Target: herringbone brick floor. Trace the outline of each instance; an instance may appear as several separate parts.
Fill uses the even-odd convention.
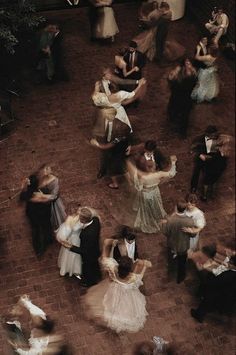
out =
[[[10,135],[1,141],[0,174],[1,179],[0,192],[0,270],[1,274],[0,313],[4,315],[15,303],[22,294],[28,293],[32,300],[56,320],[58,330],[63,331],[73,348],[76,355],[130,355],[135,342],[158,335],[176,344],[178,355],[233,355],[235,351],[235,322],[231,319],[217,314],[209,315],[203,324],[197,324],[189,315],[190,308],[196,306],[198,301],[195,295],[196,282],[193,272],[189,272],[187,279],[183,284],[177,285],[174,281],[168,282],[166,275],[165,240],[161,234],[150,235],[140,234],[138,238],[139,255],[152,261],[153,267],[145,276],[145,287],[149,316],[143,330],[135,334],[123,334],[117,335],[108,330],[95,326],[86,320],[80,297],[81,291],[76,278],[60,277],[57,266],[59,247],[55,242],[49,249],[41,260],[37,260],[32,250],[29,227],[24,214],[24,207],[18,203],[17,198],[10,199],[19,189],[21,180],[44,162],[49,162],[60,180],[62,197],[66,205],[73,201],[93,207],[98,210],[102,220],[102,237],[108,237],[113,234],[117,224],[126,222],[126,211],[129,207],[128,191],[123,183],[117,192],[107,189],[105,180],[95,180],[99,162],[97,151],[88,144],[94,112],[90,97],[94,82],[100,77],[100,70],[103,66],[112,64],[117,49],[125,46],[136,32],[137,26],[137,9],[135,4],[127,5],[123,4],[115,6],[120,32],[115,43],[111,46],[103,46],[89,43],[89,31],[86,9],[80,9],[56,12],[46,14],[49,19],[58,21],[62,26],[65,37],[66,63],[70,77],[69,83],[59,83],[52,86],[35,86],[27,76],[27,93],[15,103],[15,110],[19,119],[16,128]],[[225,133],[234,134],[234,74],[222,57],[218,64],[221,83],[220,96],[214,104],[203,104],[195,106],[192,113],[188,140],[181,141],[168,131],[166,120],[166,109],[169,93],[166,79],[170,68],[160,68],[154,63],[148,63],[145,75],[148,81],[148,91],[145,99],[138,109],[129,109],[129,114],[138,142],[150,138],[157,139],[161,148],[168,154],[176,154],[178,158],[178,174],[172,181],[160,187],[166,211],[171,212],[176,198],[184,195],[188,191],[192,160],[188,150],[192,138],[197,135],[209,124],[215,124]],[[225,243],[234,241],[234,159],[231,157],[225,174],[219,183],[215,200],[200,206],[206,213],[207,225],[202,235],[204,243],[215,240]],[[178,40],[185,45],[191,54],[198,39],[197,28],[187,18],[172,23],[170,37]],[[1,329],[0,354],[8,355],[8,348]]]

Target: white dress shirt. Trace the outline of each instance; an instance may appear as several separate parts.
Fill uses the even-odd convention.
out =
[[[211,152],[213,141],[214,140],[210,139],[206,136],[205,137],[205,142],[206,146],[207,154]]]
[[[128,257],[130,257],[134,262],[135,248],[135,240],[131,243],[127,242],[125,238],[125,244],[127,249]]]

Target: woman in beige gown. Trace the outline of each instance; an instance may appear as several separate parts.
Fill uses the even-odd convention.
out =
[[[138,45],[137,49],[141,52],[145,54],[150,61],[153,61],[157,54],[156,43],[156,37],[158,29],[158,20],[162,17],[171,18],[172,15],[170,10],[166,11],[158,8],[158,3],[155,3],[155,8],[148,14],[147,14],[145,18],[146,26],[150,28],[140,33],[133,39]],[[165,42],[164,55],[165,59],[170,62],[175,61],[183,57],[185,53],[185,48],[176,41],[171,40]]]
[[[176,163],[177,159],[176,156],[171,156],[171,168],[167,171],[158,171],[146,173],[138,170],[131,161],[127,161],[127,168],[129,173],[130,181],[133,181],[136,190],[136,194],[133,206],[134,211],[136,211],[136,217],[134,223],[134,227],[140,230],[145,233],[154,233],[159,232],[160,228],[159,224],[160,220],[167,216],[163,206],[161,194],[160,193],[159,184],[175,176],[176,172]]]
[[[95,3],[95,7],[97,7],[97,22],[95,26],[95,30],[94,37],[98,39],[104,39],[111,38],[113,42],[115,36],[119,31],[115,18],[114,12],[112,6],[113,1],[111,0],[97,0]]]

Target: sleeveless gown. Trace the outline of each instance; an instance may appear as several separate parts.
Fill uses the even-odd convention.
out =
[[[132,274],[132,279],[130,283],[119,281],[115,275],[115,269],[117,266],[117,262],[112,258],[103,258],[101,261],[101,265],[108,271],[110,276],[98,284],[90,288],[84,298],[84,302],[86,313],[90,319],[96,320],[99,324],[104,325],[118,333],[123,331],[130,332],[137,332],[143,328],[148,314],[146,310],[146,303],[145,296],[139,291],[139,287],[143,284],[141,276],[136,274]]]

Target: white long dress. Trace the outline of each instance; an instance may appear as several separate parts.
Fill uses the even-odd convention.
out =
[[[205,217],[204,214],[199,208],[195,207],[194,210],[191,211],[187,210],[185,211],[185,215],[192,218],[194,222],[195,227],[203,229],[205,227],[206,223]],[[195,237],[190,238],[190,249],[194,251],[198,249],[199,238],[200,232],[198,232]]]
[[[122,90],[120,90],[115,94],[117,98],[117,102],[113,103],[110,102],[108,96],[104,93],[99,92],[99,93],[94,94],[92,97],[94,104],[99,107],[111,107],[115,108],[117,112],[115,118],[119,119],[122,122],[129,126],[132,133],[132,128],[127,114],[124,108],[121,103],[124,100],[132,98],[135,96],[135,91],[129,92]]]
[[[143,328],[148,314],[146,310],[146,303],[145,296],[139,291],[139,287],[143,284],[141,275],[133,274],[129,282],[123,282],[117,279],[114,270],[118,264],[113,258],[103,258],[102,263],[106,269],[110,266],[109,278],[90,288],[84,298],[86,313],[91,319],[96,320],[100,324],[104,325],[118,333],[123,331],[130,332],[137,332]]]
[[[112,1],[108,0],[107,2],[107,6],[98,7],[97,11],[98,19],[95,28],[95,38],[99,38],[104,39],[112,37],[116,35],[119,31],[115,18],[114,12],[111,6],[112,2]]]
[[[134,176],[134,181],[135,187],[137,191],[134,203],[133,208],[137,213],[134,224],[134,227],[139,229],[145,233],[157,233],[160,230],[159,221],[167,215],[164,209],[160,192],[159,185],[164,180],[175,176],[176,172],[176,166],[173,162],[170,170],[166,172],[164,171],[160,171],[152,173],[144,173],[140,176],[136,173]]]
[[[218,71],[216,66],[214,65],[215,61],[213,57],[212,60],[206,61],[203,62],[208,66],[205,68],[200,68],[198,72],[198,81],[195,87],[192,92],[191,97],[191,98],[199,103],[206,101],[210,102],[210,101],[218,96],[220,90],[219,79],[217,71]]]
[[[62,246],[59,253],[58,260],[58,266],[60,269],[60,275],[63,276],[68,273],[70,277],[74,274],[78,275],[81,274],[82,266],[82,260],[80,254],[74,253],[68,249]],[[81,232],[81,226],[80,221],[71,228],[69,224],[65,222],[59,228],[57,232],[57,239],[63,241],[67,241],[73,245],[80,247],[80,239],[79,237]]]

